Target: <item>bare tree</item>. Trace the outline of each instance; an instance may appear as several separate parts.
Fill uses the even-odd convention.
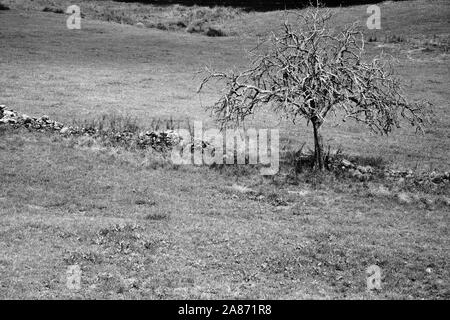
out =
[[[262,107],[271,107],[277,113],[295,122],[302,118],[312,125],[314,137],[315,167],[320,170],[324,170],[324,159],[321,129],[326,117],[330,114],[342,117],[344,121],[349,118],[365,123],[374,133],[389,134],[393,128],[400,126],[400,119],[405,118],[421,132],[427,117],[427,102],[409,103],[402,92],[399,80],[393,76],[392,67],[382,56],[365,63],[362,57],[364,50],[364,38],[356,23],[335,32],[330,25],[332,16],[329,10],[318,8],[310,8],[295,17],[301,20],[297,27],[285,20],[281,34],[272,33],[268,41],[268,50],[251,50],[251,65],[247,70],[240,72],[232,71],[228,73],[216,72],[208,68],[198,91],[202,90],[205,84],[213,80],[223,81],[225,85],[222,97],[210,108],[222,127],[231,123],[238,125]]]

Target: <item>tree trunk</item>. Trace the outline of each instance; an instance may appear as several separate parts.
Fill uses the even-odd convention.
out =
[[[323,144],[322,136],[320,132],[320,128],[322,124],[318,119],[312,119],[313,128],[314,134],[314,148],[315,146],[314,155],[314,168],[323,172],[324,168]]]

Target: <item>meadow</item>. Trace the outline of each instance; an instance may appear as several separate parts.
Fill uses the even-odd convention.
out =
[[[376,299],[449,298],[449,240],[448,233],[449,192],[447,187],[436,190],[415,189],[400,181],[361,181],[328,173],[321,175],[303,171],[294,182],[281,175],[266,179],[245,168],[212,168],[172,165],[154,151],[139,152],[104,146],[88,138],[72,139],[56,135],[0,126],[0,298],[107,298],[130,299],[218,298],[289,299],[322,298]],[[15,8],[12,1],[1,1],[12,9],[0,12],[0,104],[33,116],[46,115],[61,122],[92,121],[106,114],[134,116],[138,125],[145,129],[154,119],[201,120],[207,127],[216,125],[204,108],[218,98],[219,88],[211,86],[200,96],[196,92],[201,80],[197,72],[207,65],[220,69],[241,68],[247,63],[246,52],[285,19],[285,11],[242,12],[225,16],[219,23],[228,36],[209,37],[202,33],[188,33],[185,29],[161,30],[152,26],[138,27],[136,19],[126,23],[99,18],[105,5],[120,6],[125,16],[133,19],[143,4],[120,4],[103,1],[78,1],[87,7],[81,30],[67,30],[66,15],[41,10],[52,1],[21,1]],[[396,70],[405,83],[405,90],[410,100],[424,98],[433,103],[434,121],[423,136],[405,125],[386,138],[370,134],[362,125],[330,119],[324,130],[325,144],[334,150],[340,149],[350,157],[379,158],[390,168],[420,171],[450,171],[449,63],[448,50],[450,5],[445,1],[417,0],[381,3],[382,30],[366,30],[368,58],[385,51],[396,58]],[[255,117],[248,125],[258,128],[279,128],[284,148],[295,151],[304,143],[311,145],[311,128],[302,123],[293,125],[268,112]],[[363,26],[367,18],[366,5],[333,9],[336,28],[359,19]],[[366,292],[366,268],[374,263],[383,270],[382,291]],[[82,267],[82,289],[77,291],[69,290],[65,281],[67,267],[76,264]],[[173,18],[174,9],[170,6],[160,10],[147,7],[149,20],[164,23]]]

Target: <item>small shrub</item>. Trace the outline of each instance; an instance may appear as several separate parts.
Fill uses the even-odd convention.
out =
[[[154,206],[156,205],[156,202],[154,201],[145,200],[141,199],[137,199],[135,202],[136,205]]]
[[[377,42],[377,37],[373,35],[368,37],[367,42]]]
[[[145,219],[149,220],[153,220],[157,221],[164,220],[168,219],[169,215],[166,213],[157,212],[155,213],[151,213],[147,215],[146,215]]]
[[[384,42],[387,43],[400,43],[405,42],[405,40],[403,36],[399,35],[387,35]]]
[[[209,26],[206,32],[206,35],[210,37],[223,37],[227,35],[225,32],[218,28],[210,27]]]
[[[138,132],[140,128],[136,118],[127,115],[125,116],[118,114],[103,114],[98,118],[90,120],[86,120],[79,122],[75,122],[76,126],[82,127],[94,132],[109,133],[127,132],[134,133]]]
[[[182,28],[186,28],[187,26],[187,24],[183,21],[177,21],[176,24],[177,27]]]
[[[178,17],[176,18],[166,19],[162,22],[158,22],[166,26],[167,31],[168,30],[176,31],[179,30],[184,30],[189,25],[189,21],[184,17]]]
[[[63,14],[65,13],[64,10],[60,9],[61,8],[48,7],[44,7],[43,12],[50,12],[59,14]]]
[[[161,23],[157,23],[155,27],[160,30],[164,30],[164,31],[168,30],[168,27],[164,24],[160,22]]]
[[[203,32],[204,25],[206,22],[206,20],[204,19],[196,19],[191,22],[186,29],[186,32],[191,33],[199,33]]]

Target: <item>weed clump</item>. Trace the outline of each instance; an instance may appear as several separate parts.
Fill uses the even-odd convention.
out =
[[[121,225],[116,225],[101,229],[98,233],[95,243],[103,247],[107,250],[112,252],[124,254],[137,253],[142,253],[150,249],[154,249],[155,245],[153,241],[147,238],[142,232],[143,228],[139,226],[129,224]]]

